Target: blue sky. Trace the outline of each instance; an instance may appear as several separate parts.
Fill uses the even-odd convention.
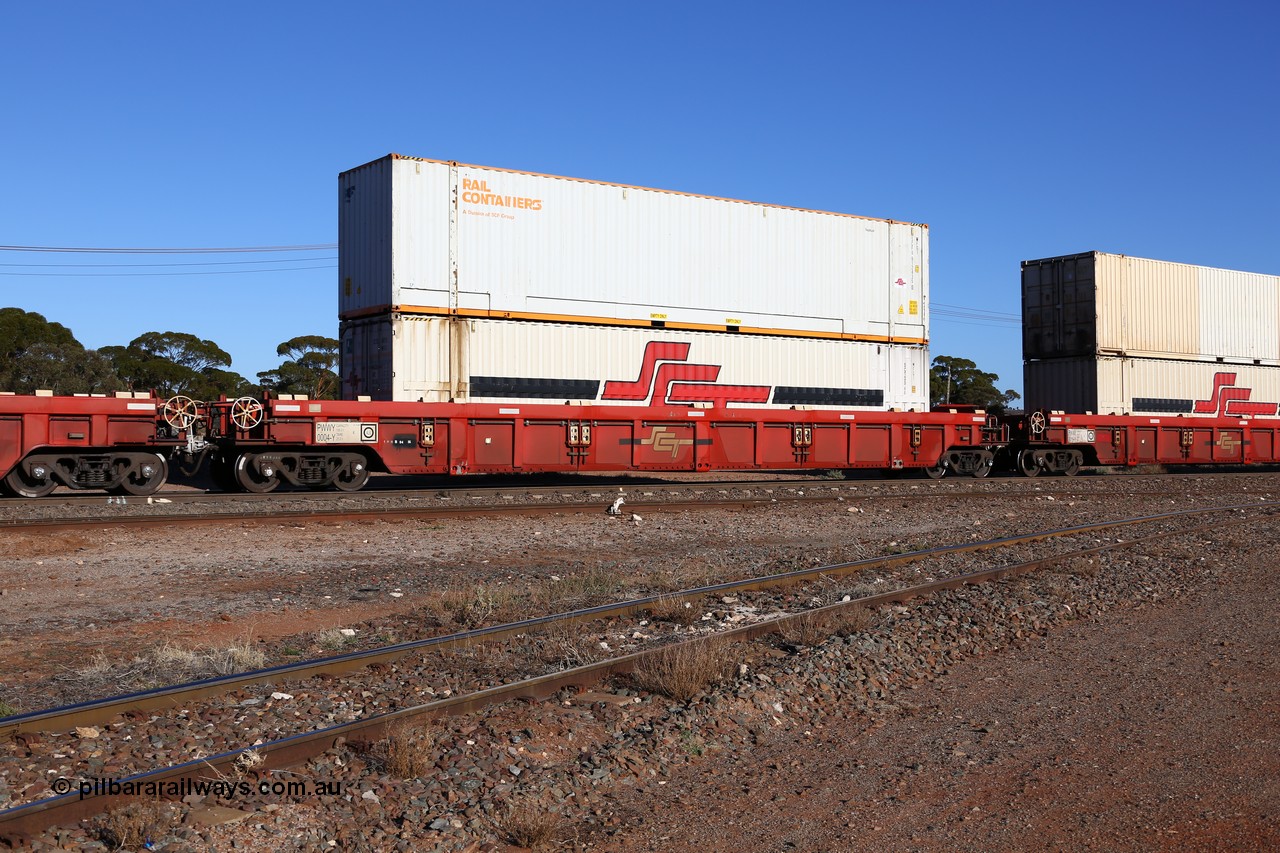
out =
[[[1018,315],[1020,260],[1094,249],[1280,275],[1280,166],[1277,162],[1279,62],[1273,43],[1280,15],[1271,3],[1154,3],[381,3],[7,3],[0,67],[0,152],[5,169],[0,245],[94,247],[226,247],[336,243],[336,174],[391,152],[931,224],[932,353],[969,357],[1021,390],[1020,327],[945,315],[939,305]],[[336,334],[336,251],[227,255],[108,256],[0,251],[0,300],[64,323],[89,347],[124,343],[150,329],[190,332],[219,343],[248,378],[277,364],[275,344],[298,334]],[[209,263],[217,266],[67,266],[73,264]]]

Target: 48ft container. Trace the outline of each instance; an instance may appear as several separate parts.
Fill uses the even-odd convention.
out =
[[[1280,276],[1233,271],[1097,252],[1090,252],[1022,262],[1024,356],[1026,360],[1104,356],[1232,362],[1247,365],[1280,365]]]
[[[924,347],[859,341],[528,321],[393,314],[343,321],[340,332],[343,396],[395,401],[521,403],[594,403],[612,405],[656,405],[927,410],[928,358]]]
[[[928,229],[925,225],[798,209],[592,181],[390,155],[339,175],[339,312],[342,320],[396,313],[781,335],[926,346],[928,334]]]
[[[1261,365],[1234,365],[1216,362],[1103,356],[1035,361],[1024,364],[1025,396],[1027,410],[1048,409],[1075,413],[1206,416],[1276,416],[1280,411],[1280,367]]]

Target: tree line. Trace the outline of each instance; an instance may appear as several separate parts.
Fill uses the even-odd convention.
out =
[[[153,391],[162,398],[180,394],[200,400],[215,400],[220,397],[259,396],[265,389],[277,393],[304,394],[313,399],[335,399],[338,389],[338,340],[316,335],[300,336],[281,343],[276,350],[283,360],[277,368],[258,373],[256,383],[231,370],[232,357],[216,343],[185,332],[146,332],[123,346],[106,346],[95,350],[84,347],[67,327],[34,313],[10,307],[0,309],[0,390],[27,394],[46,389],[60,395],[125,391]]]
[[[1020,395],[1012,390],[999,391],[997,384],[999,378],[998,374],[981,371],[972,360],[949,356],[936,356],[932,362],[930,372],[930,401],[932,406],[965,405],[983,409],[994,414],[1003,414]]]
[[[64,325],[46,320],[41,314],[10,307],[0,309],[0,390],[27,394],[43,388],[61,394],[154,390],[161,398],[181,394],[200,400],[260,395],[265,389],[277,393],[304,394],[313,399],[336,399],[339,388],[337,339],[316,335],[299,336],[281,343],[276,350],[283,360],[277,368],[258,373],[256,384],[230,369],[232,357],[215,343],[185,332],[146,332],[124,346],[108,346],[95,350],[85,348]],[[1020,396],[1012,390],[999,391],[997,374],[981,371],[972,360],[948,356],[934,357],[930,372],[930,401],[933,406],[970,405],[1001,413]]]

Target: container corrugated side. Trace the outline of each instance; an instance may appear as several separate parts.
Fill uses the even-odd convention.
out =
[[[500,320],[460,319],[396,315],[343,322],[341,332],[343,396],[369,395],[376,399],[470,402],[593,402],[618,405],[684,404],[922,410],[927,407],[928,355],[924,347],[808,338]]]
[[[342,174],[339,219],[368,217],[369,223],[340,229],[340,235],[361,235],[368,245],[340,246],[353,260],[341,263],[341,316],[395,309],[474,316],[645,325],[656,323],[689,327],[917,342],[928,340],[928,226],[474,166],[392,157]],[[376,229],[389,231],[385,239],[370,235]],[[389,251],[391,270],[380,266]],[[375,258],[361,261],[371,245]],[[390,179],[390,199],[383,195]]]
[[[1203,267],[1194,267],[1200,301],[1199,336],[1202,355],[1257,360],[1262,364],[1280,365],[1280,276],[1276,276]]]
[[[414,305],[418,302],[448,305],[451,275],[450,185],[448,164],[382,158],[339,175],[339,317],[385,312],[388,303],[402,297]]]
[[[1280,367],[1182,360],[1112,357],[1028,361],[1024,366],[1024,393],[1026,409],[1047,409],[1080,413],[1209,416],[1275,416],[1280,402]]]
[[[1100,355],[1201,360],[1234,359],[1273,365],[1280,364],[1280,277],[1096,252],[1023,262],[1022,269],[1024,328],[1024,359],[1040,359]]]
[[[1093,355],[1096,351],[1095,253],[1084,253],[1079,255],[1024,261],[1022,267],[1023,359],[1061,358]]]

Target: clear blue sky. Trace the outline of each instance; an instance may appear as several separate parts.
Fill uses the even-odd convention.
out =
[[[390,152],[927,223],[931,225],[932,353],[970,357],[1014,389],[1022,388],[1019,326],[944,316],[939,304],[1018,315],[1020,260],[1094,249],[1280,275],[1280,61],[1274,43],[1280,16],[1272,2],[1142,3],[381,3],[7,3],[0,66],[0,152],[5,169],[0,244],[101,247],[228,247],[336,243],[336,175]],[[0,305],[16,305],[67,325],[87,347],[126,343],[143,331],[185,331],[220,343],[246,378],[278,364],[274,345],[297,334],[336,334],[336,252],[288,252],[279,263],[183,267],[72,267],[68,264],[135,264],[261,261],[269,255],[94,256],[0,252]]]

